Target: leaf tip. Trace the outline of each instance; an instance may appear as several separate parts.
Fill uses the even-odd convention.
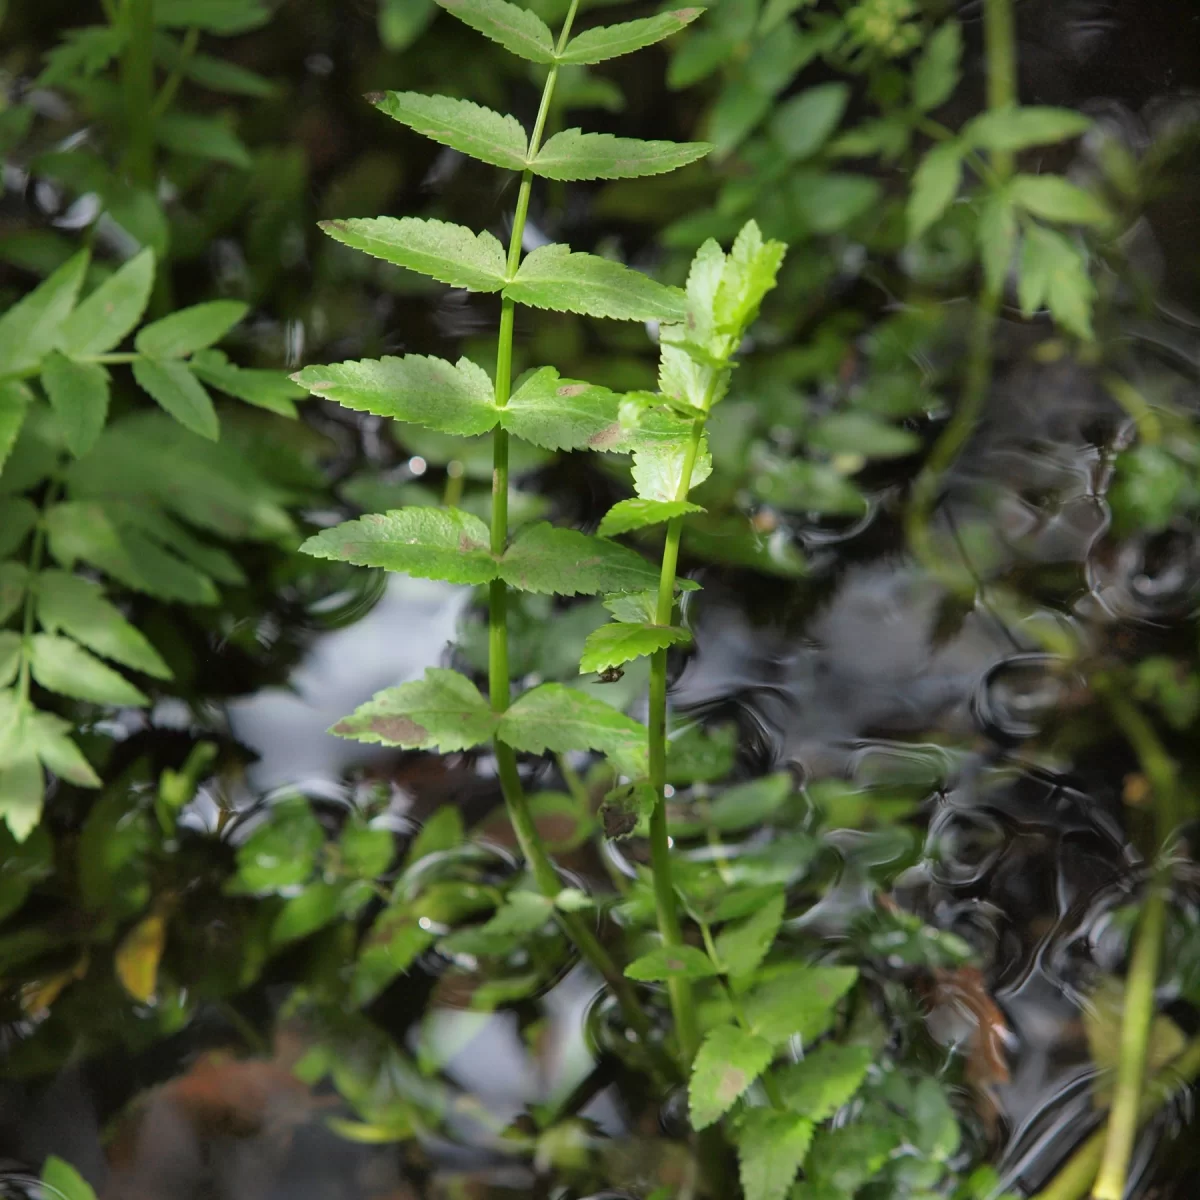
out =
[[[363,94],[363,98],[370,104],[377,107],[386,99],[386,93],[382,91],[371,91]]]

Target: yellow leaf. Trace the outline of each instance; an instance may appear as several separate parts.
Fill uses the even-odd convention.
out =
[[[166,919],[162,913],[151,913],[131,929],[122,940],[115,953],[115,969],[118,977],[128,993],[135,999],[145,1004],[155,996],[159,963],[165,946],[166,934]]]
[[[22,1011],[28,1018],[35,1019],[46,1015],[63,990],[72,982],[82,978],[86,973],[88,965],[88,957],[85,952],[73,966],[43,979],[30,980],[21,987],[19,1000]]]

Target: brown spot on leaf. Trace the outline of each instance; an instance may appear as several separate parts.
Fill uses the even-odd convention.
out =
[[[606,804],[599,809],[605,836],[611,839],[618,839],[627,836],[633,832],[637,824],[637,815],[633,811],[617,806]]]
[[[740,1096],[747,1086],[749,1081],[746,1072],[738,1068],[727,1067],[722,1074],[716,1090],[717,1097],[722,1103],[724,1107],[728,1107]]]
[[[678,19],[685,22],[689,22],[695,19],[704,9],[696,7],[688,7],[673,11],[673,15]]]
[[[427,736],[427,729],[404,715],[391,716],[379,715],[371,718],[367,724],[367,728],[387,741],[402,744],[414,744],[424,741]]]
[[[372,91],[364,94],[364,99],[369,103],[373,105],[377,105],[385,99],[386,93],[379,91]]]
[[[346,230],[347,226],[347,221],[340,219],[323,220],[318,222],[318,226],[324,230],[334,229],[341,230]]]
[[[682,971],[685,965],[684,960],[677,958],[667,958],[665,964],[668,971]]]
[[[561,386],[556,391],[557,396],[570,397],[576,396],[588,390],[589,385],[585,383],[578,383]]]
[[[590,448],[603,451],[610,448],[618,443],[622,434],[622,429],[619,423],[615,422],[605,428],[590,436],[587,443]]]

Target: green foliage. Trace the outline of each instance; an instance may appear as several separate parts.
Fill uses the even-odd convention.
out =
[[[695,1129],[702,1130],[713,1124],[732,1107],[769,1065],[773,1053],[771,1043],[762,1037],[733,1025],[719,1025],[707,1034],[695,1058],[689,1082],[689,1106],[691,1122]]]

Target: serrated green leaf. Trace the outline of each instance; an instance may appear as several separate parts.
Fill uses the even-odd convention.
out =
[[[80,302],[63,323],[59,331],[57,345],[68,356],[80,357],[106,353],[114,348],[135,328],[148,303],[154,279],[155,261],[153,250],[147,247],[126,262]]]
[[[657,590],[647,589],[639,592],[620,593],[604,596],[603,605],[618,622],[647,623],[654,623],[657,604]]]
[[[1091,119],[1079,113],[1063,108],[1031,106],[992,110],[972,120],[962,131],[962,139],[966,144],[997,152],[1017,152],[1034,146],[1050,144],[1081,135],[1092,125]]]
[[[757,316],[762,299],[775,286],[777,274],[786,253],[786,245],[776,240],[764,240],[757,222],[749,220],[740,229],[725,260],[713,304],[713,316],[716,324],[723,334],[731,338],[734,349]]]
[[[516,117],[501,114],[469,101],[437,95],[425,95],[413,92],[388,92],[368,97],[379,110],[423,135],[480,161],[511,170],[525,170],[529,143],[527,134]]]
[[[382,825],[374,825],[367,822],[362,815],[356,813],[348,820],[339,837],[338,842],[341,870],[357,879],[374,879],[387,870],[395,855],[395,842],[392,830]]]
[[[443,752],[466,749],[491,739],[498,719],[473,683],[457,672],[440,668],[427,668],[423,679],[383,690],[331,728],[331,733],[358,741],[417,749],[439,748]]]
[[[23,563],[13,562],[0,563],[0,623],[7,621],[20,606],[23,601],[29,577],[28,570]],[[0,508],[0,524],[4,519],[3,512]]]
[[[256,0],[155,0],[154,13],[155,24],[161,27],[186,29],[194,27],[206,32],[229,36],[247,32],[266,24],[270,19],[271,11]]]
[[[832,135],[842,118],[850,97],[850,87],[841,81],[816,86],[789,98],[778,106],[770,121],[770,130],[772,137],[788,161],[799,161],[809,158],[820,150]]]
[[[135,347],[140,353],[156,359],[171,359],[184,357],[197,350],[209,347],[223,338],[247,313],[248,305],[240,301],[218,300],[203,303],[175,311],[167,316],[142,327],[135,338]]]
[[[58,416],[68,448],[77,457],[88,452],[98,438],[106,420],[109,402],[109,373],[100,364],[75,362],[55,350],[48,354],[42,365],[41,381],[52,406]]]
[[[704,508],[687,501],[665,501],[651,500],[634,497],[619,502],[606,513],[598,529],[599,536],[612,537],[620,534],[666,522],[689,513],[704,512]]]
[[[553,683],[541,685],[522,695],[502,716],[495,736],[516,749],[535,754],[586,749],[594,750],[626,762],[636,759],[644,752],[645,727],[601,700],[596,699],[583,692]]]
[[[211,399],[201,383],[196,379],[186,364],[175,360],[161,361],[150,358],[139,358],[131,365],[135,380],[168,414],[189,430],[213,441],[219,437],[219,422]]]
[[[769,951],[778,932],[784,914],[784,896],[780,893],[761,904],[757,911],[744,920],[725,926],[718,935],[715,943],[720,961],[726,973],[733,977],[743,977],[752,974],[760,965]]]
[[[624,546],[574,530],[552,526],[547,522],[538,522],[519,533],[499,563],[499,574],[510,586],[522,591],[568,595],[642,590],[657,584],[657,572],[651,564]]]
[[[835,1006],[857,981],[858,973],[854,967],[814,967],[790,966],[773,978],[757,986],[745,1001],[745,1013],[753,1031],[772,1044],[780,1044],[795,1036],[809,1042],[827,1030],[833,1022]]]
[[[74,85],[99,73],[120,53],[126,41],[126,31],[122,28],[103,25],[65,30],[58,44],[44,55],[46,66],[36,80],[37,87],[48,88]]]
[[[19,380],[0,381],[0,473],[6,464],[23,426],[32,398],[31,390]],[[12,532],[0,527],[0,547],[11,541]]]
[[[514,436],[538,446],[553,450],[593,449],[602,451],[611,449],[622,435],[619,421],[620,397],[607,389],[579,381],[561,378],[554,367],[543,367],[525,380],[499,412],[499,423]]]
[[[493,383],[484,370],[466,358],[460,358],[456,364],[431,356],[411,355],[373,360],[352,361],[324,366],[308,366],[291,377],[312,394],[329,398],[347,408],[416,424],[442,432],[460,435],[477,435],[491,429],[497,422]]]
[[[503,246],[487,230],[477,234],[465,226],[431,219],[378,217],[322,221],[319,227],[335,240],[374,257],[417,272],[454,287],[485,293],[498,291],[506,281],[507,270]]]
[[[1094,338],[1091,322],[1091,310],[1095,295],[1095,287],[1087,271],[1086,259],[1082,250],[1060,234],[1035,224],[1026,229],[1022,248],[1018,292],[1022,310],[1028,317],[1045,302],[1056,321],[1069,331],[1086,340]]]
[[[295,401],[304,396],[304,390],[277,371],[243,368],[230,362],[223,352],[213,349],[195,351],[188,364],[195,376],[203,382],[227,394],[250,404],[287,417],[296,417]]]
[[[75,255],[56,270],[45,280],[0,316],[0,376],[14,375],[37,366],[50,349],[55,345],[62,327],[75,304],[89,261],[89,253],[85,250]]]
[[[603,133],[584,132],[576,127],[556,134],[546,141],[530,165],[531,171],[542,177],[565,181],[636,178],[668,173],[698,160],[713,150],[709,143],[681,143],[625,138]]]
[[[692,7],[659,14],[655,16],[587,30],[571,39],[558,61],[565,64],[594,64],[631,53],[661,41],[679,31],[698,18],[705,10],[699,7]]]
[[[1001,294],[1013,259],[1017,236],[1017,221],[1008,190],[990,192],[981,206],[977,231],[986,286],[993,294]]]
[[[525,60],[543,64],[552,63],[555,59],[553,35],[542,19],[533,12],[503,0],[436,0],[440,6],[458,19]]]
[[[49,713],[30,711],[25,728],[31,746],[44,767],[58,777],[76,786],[98,788],[102,786],[102,781],[69,735],[72,729],[70,723]]]
[[[962,31],[958,21],[951,19],[945,23],[928,39],[913,71],[912,80],[913,105],[921,112],[929,112],[939,107],[949,99],[958,83],[962,53]]]
[[[500,568],[491,552],[488,527],[478,518],[462,510],[413,507],[380,514],[370,514],[313,535],[301,547],[302,551],[315,557],[340,560],[406,574],[464,584],[482,584],[496,578]]]
[[[697,979],[713,977],[719,974],[719,970],[704,952],[690,945],[667,946],[661,945],[631,962],[625,969],[625,976],[639,982],[664,982],[673,979]]]
[[[23,653],[24,639],[20,633],[12,630],[0,631],[0,687],[7,688],[17,676]]]
[[[444,805],[428,817],[409,846],[405,856],[404,865],[406,869],[426,856],[461,846],[465,838],[464,825],[460,811],[451,805]]]
[[[614,622],[602,626],[592,632],[585,641],[580,663],[580,674],[600,672],[612,667],[619,666],[638,657],[649,656],[666,647],[690,640],[690,635],[684,628],[648,623],[637,624],[622,622]]]
[[[44,791],[44,780],[41,765],[30,751],[19,755],[0,761],[0,814],[17,842],[23,842],[37,826],[41,816]]]
[[[711,1030],[705,1038],[695,1058],[689,1083],[689,1104],[693,1129],[700,1131],[715,1123],[744,1093],[770,1063],[773,1056],[773,1048],[767,1040],[732,1025],[723,1025]]]
[[[272,923],[269,938],[272,946],[282,946],[306,937],[327,925],[339,914],[339,903],[344,891],[343,885],[318,878],[307,883],[300,893],[289,898]]]
[[[754,1108],[746,1112],[737,1135],[740,1179],[745,1200],[785,1200],[811,1144],[814,1130],[813,1123],[804,1117],[763,1108]]]
[[[807,1052],[804,1059],[785,1068],[776,1078],[786,1108],[817,1122],[825,1120],[850,1100],[862,1084],[874,1058],[872,1048],[864,1045],[840,1045],[829,1041]]]
[[[41,686],[56,693],[101,704],[141,706],[149,702],[145,694],[118,673],[90,654],[70,638],[48,634],[36,634],[31,640],[30,665],[33,677]]]
[[[44,1163],[42,1173],[42,1181],[48,1191],[58,1200],[96,1200],[95,1192],[74,1167],[62,1159],[52,1155]]]
[[[291,794],[270,805],[262,821],[237,849],[237,876],[232,891],[263,895],[282,892],[307,883],[325,841],[324,832],[304,795]]]
[[[442,945],[449,951],[459,953],[464,952],[484,956],[491,954],[507,954],[511,949],[515,938],[524,938],[539,931],[552,918],[555,908],[554,901],[537,893],[519,890],[509,893],[501,907],[481,926],[463,930],[444,939]]]
[[[522,261],[514,281],[505,286],[504,295],[516,302],[534,307],[620,320],[682,322],[686,315],[683,292],[667,287],[621,264],[589,254],[572,252],[567,246],[551,244],[536,249]]]
[[[915,172],[907,209],[908,232],[910,240],[917,239],[942,216],[957,194],[962,172],[963,147],[956,140],[937,144],[926,154]]]
[[[170,679],[173,673],[141,631],[128,622],[117,607],[105,599],[98,585],[80,576],[52,568],[41,571],[37,578],[37,616],[41,626],[51,633],[64,632],[93,651],[133,669],[161,679]]]
[[[702,483],[712,472],[712,459],[705,437],[695,458],[687,486],[682,483],[688,452],[687,446],[682,443],[666,443],[641,447],[634,452],[632,474],[635,489],[642,500],[660,503],[678,503],[677,497]]]
[[[1018,175],[1009,184],[1009,193],[1013,203],[1040,218],[1054,222],[1093,226],[1105,226],[1113,219],[1108,209],[1097,197],[1060,176],[1054,175]]]

